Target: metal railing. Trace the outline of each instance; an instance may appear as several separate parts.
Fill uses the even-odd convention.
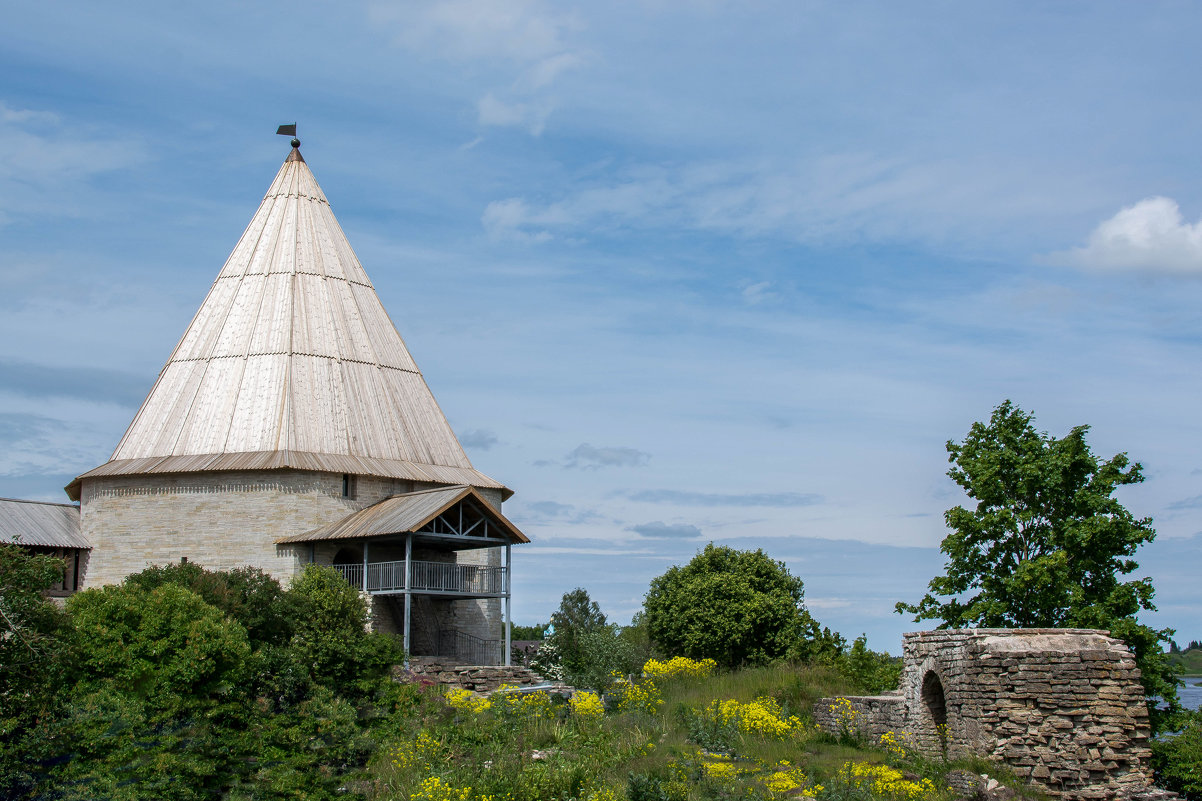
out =
[[[363,564],[335,564],[333,566],[352,587],[360,588],[363,586]]]
[[[415,590],[492,594],[502,594],[506,593],[507,577],[506,568],[436,562],[413,562],[413,577],[411,588]]]
[[[439,630],[438,635],[438,656],[456,658],[461,664],[478,665],[502,665],[502,641],[484,639],[456,630]]]
[[[410,589],[414,591],[504,595],[507,591],[508,583],[507,568],[439,562],[413,561]],[[367,592],[395,592],[405,590],[405,561],[375,562],[367,564]],[[353,587],[363,588],[363,564],[334,564],[335,568]]]

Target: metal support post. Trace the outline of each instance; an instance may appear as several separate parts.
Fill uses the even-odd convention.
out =
[[[405,567],[404,590],[404,619],[403,646],[408,660],[410,651],[411,615],[411,568],[412,546],[412,533],[406,535],[405,542]]]
[[[368,566],[369,544],[369,540],[364,540],[363,551],[363,567],[362,590],[365,594],[368,590]]]
[[[504,597],[505,611],[504,666],[510,666],[512,661],[511,634],[511,546],[507,544],[504,549],[505,555],[505,593]]]

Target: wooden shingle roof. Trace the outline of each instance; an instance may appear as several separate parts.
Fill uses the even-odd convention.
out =
[[[509,490],[473,468],[347,240],[311,170],[294,147],[108,463],[80,476],[67,490],[76,498],[80,480],[95,476],[219,470],[291,468],[365,474]]]

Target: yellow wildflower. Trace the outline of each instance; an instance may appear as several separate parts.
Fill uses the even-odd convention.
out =
[[[570,707],[573,714],[586,719],[600,718],[604,712],[604,706],[601,699],[596,693],[588,691],[577,691],[572,696],[569,702]]]
[[[643,666],[643,675],[650,678],[667,679],[672,679],[680,677],[704,677],[712,674],[717,666],[715,661],[711,659],[694,660],[683,656],[678,656],[666,661],[651,659]]]

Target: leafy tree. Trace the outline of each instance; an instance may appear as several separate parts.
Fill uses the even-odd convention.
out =
[[[548,625],[535,623],[534,625],[511,625],[511,639],[515,641],[522,641],[541,640]]]
[[[622,676],[640,672],[643,661],[636,647],[630,640],[622,636],[622,628],[613,623],[583,632],[579,639],[582,653],[586,656],[579,671],[568,676],[569,683],[576,687],[592,689],[602,692],[606,691],[613,682],[615,675]]]
[[[1155,772],[1157,784],[1166,789],[1179,793],[1191,801],[1202,801],[1202,712],[1192,712],[1186,727],[1173,736],[1153,739],[1150,743],[1152,751],[1151,764]]]
[[[840,654],[834,664],[841,674],[853,683],[857,691],[873,694],[898,689],[903,665],[901,658],[892,656],[887,653],[873,651],[866,646],[866,635],[862,634],[854,640],[851,648]]]
[[[293,666],[306,666],[315,682],[351,700],[366,700],[391,685],[389,678],[392,667],[404,659],[403,647],[395,636],[367,631],[368,608],[360,592],[349,584],[333,568],[311,564],[293,582],[288,591],[295,609],[295,629],[289,645],[295,657]]]
[[[790,574],[784,564],[768,557],[762,550],[742,551],[710,543],[685,566],[674,566],[652,581],[643,606],[649,635],[659,650],[668,655],[681,655],[696,659],[711,658],[724,667],[766,663],[796,651],[806,632],[818,627],[803,606],[803,582]]]
[[[1007,400],[995,409],[988,424],[975,422],[963,442],[948,441],[949,474],[977,504],[973,510],[958,506],[944,513],[950,531],[940,548],[947,557],[944,574],[931,579],[928,593],[916,604],[898,603],[897,612],[915,614],[915,620],[938,619],[941,628],[980,627],[1081,627],[1107,629],[1130,645],[1141,670],[1146,694],[1163,698],[1172,714],[1179,709],[1176,693],[1177,677],[1161,647],[1174,632],[1149,628],[1135,620],[1139,610],[1154,610],[1151,579],[1119,580],[1139,567],[1132,557],[1141,544],[1152,541],[1155,533],[1148,518],[1136,519],[1113,495],[1119,487],[1143,482],[1142,467],[1121,453],[1102,462],[1093,455],[1084,439],[1089,426],[1076,426],[1061,440],[1035,430],[1032,416]],[[1149,701],[1154,732],[1165,722],[1165,714]]]
[[[585,675],[591,675],[596,653],[593,648],[597,643],[588,644],[590,635],[597,635],[603,638],[610,633],[605,616],[596,602],[592,601],[585,589],[577,588],[563,595],[559,607],[551,616],[552,634],[544,638],[540,651],[546,651],[542,658],[533,661],[546,672],[542,675],[558,673],[568,682],[582,686],[597,686],[586,682]],[[549,663],[553,654],[558,664]]]
[[[297,615],[293,596],[286,593],[277,580],[257,568],[246,567],[228,571],[208,570],[194,563],[177,563],[150,567],[139,573],[128,576],[123,583],[149,592],[166,584],[174,584],[190,590],[243,626],[251,644],[283,645],[291,639]]]
[[[0,544],[0,798],[20,797],[33,786],[42,770],[40,762],[48,757],[59,733],[54,724],[61,707],[61,689],[71,662],[69,623],[60,608],[43,595],[62,575],[63,562],[52,557],[33,554],[15,545]]]
[[[244,628],[188,589],[168,582],[148,592],[135,584],[90,589],[72,596],[67,605],[79,644],[69,711],[61,726],[68,736],[70,749],[54,776],[64,796],[191,800],[217,796],[233,774],[238,740],[232,733],[244,731],[252,724],[252,710],[246,687],[251,651]]]

